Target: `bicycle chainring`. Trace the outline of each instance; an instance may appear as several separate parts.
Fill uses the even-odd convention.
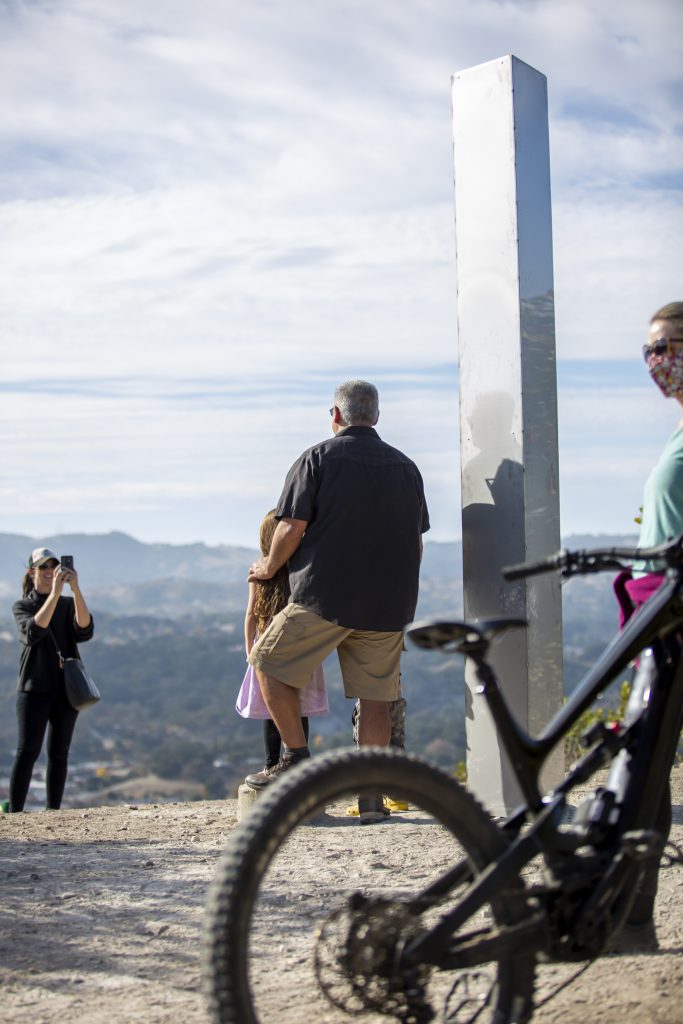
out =
[[[315,971],[319,987],[329,1002],[349,1015],[359,1015],[370,1010],[391,1016],[405,1024],[426,1024],[436,1017],[424,998],[424,988],[429,976],[429,968],[422,967],[410,972],[410,977],[398,967],[400,952],[408,939],[417,935],[416,917],[401,903],[380,899],[368,899],[357,893],[344,905],[331,913],[318,929],[314,957]]]

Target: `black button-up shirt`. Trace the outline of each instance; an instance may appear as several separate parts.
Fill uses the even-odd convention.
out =
[[[32,590],[27,597],[14,603],[13,612],[21,644],[18,690],[55,694],[64,693],[64,674],[59,662],[57,651],[49,630],[35,624],[35,616],[49,596]],[[92,617],[88,627],[82,628],[76,623],[74,601],[70,597],[60,596],[51,620],[50,629],[64,658],[78,656],[77,643],[84,642],[93,637],[94,627]]]
[[[289,561],[291,600],[346,628],[377,631],[399,631],[413,618],[417,601],[422,534],[430,528],[421,474],[409,457],[382,441],[372,427],[350,426],[303,453],[290,469],[276,511],[277,518],[295,518],[309,523],[300,545]]]

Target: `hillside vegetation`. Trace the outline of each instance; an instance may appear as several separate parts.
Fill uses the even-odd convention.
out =
[[[102,702],[81,716],[72,749],[72,764],[80,765],[78,799],[86,792],[86,802],[123,799],[114,784],[130,775],[153,775],[199,785],[206,796],[232,795],[242,777],[262,759],[261,724],[239,718],[233,704],[246,667],[242,633],[246,570],[257,552],[244,548],[142,544],[123,534],[114,533],[97,537],[77,535],[39,539],[0,534],[0,779],[7,777],[16,739],[14,705],[18,652],[10,606],[17,596],[27,552],[42,543],[59,553],[73,553],[96,624],[96,638],[82,648],[83,655],[104,696]],[[411,650],[405,652],[402,669],[404,690],[408,703],[407,746],[450,769],[465,756],[463,662],[458,658]],[[571,690],[616,627],[616,612],[609,578],[578,579],[563,589],[565,669],[565,690]],[[460,544],[426,543],[417,617],[436,615],[462,617],[462,564]],[[335,656],[326,663],[331,713],[311,720],[312,742],[318,750],[350,743],[352,702],[344,699]],[[632,542],[633,538],[568,538],[567,546],[579,547]]]

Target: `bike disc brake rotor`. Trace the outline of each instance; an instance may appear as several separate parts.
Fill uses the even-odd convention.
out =
[[[318,983],[329,1002],[349,1015],[359,1015],[371,1009],[409,1024],[434,1021],[434,1014],[424,999],[424,985],[428,979],[429,969],[422,966],[418,972],[402,973],[398,965],[400,951],[407,939],[415,937],[417,931],[415,918],[404,905],[381,899],[366,900],[358,894],[327,917],[318,930],[314,960]]]
[[[495,990],[496,980],[492,975],[490,971],[483,968],[462,971],[454,983],[446,999],[442,1020],[447,1024],[475,1024],[487,1007],[491,1005]]]

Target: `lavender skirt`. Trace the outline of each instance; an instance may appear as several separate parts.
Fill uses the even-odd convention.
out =
[[[249,664],[236,701],[236,710],[241,717],[252,719],[269,719],[270,715],[263,699],[258,680],[254,668]],[[301,714],[305,717],[328,713],[329,709],[324,673],[322,665],[315,670],[306,686],[300,691],[301,707]]]

